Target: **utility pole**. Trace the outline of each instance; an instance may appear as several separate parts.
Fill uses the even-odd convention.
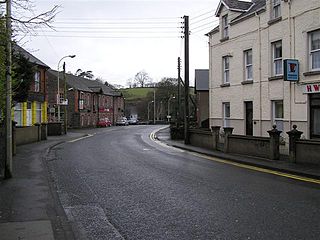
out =
[[[185,110],[184,123],[184,140],[185,144],[190,144],[188,131],[189,129],[189,16],[184,16],[184,44],[184,55],[185,59],[184,63],[184,67],[185,75],[184,73],[185,81],[185,102],[184,106]]]
[[[5,171],[4,178],[12,178],[12,120],[11,116],[12,94],[12,67],[11,69],[12,61],[12,42],[11,38],[12,33],[11,24],[11,0],[7,0],[6,3],[6,38],[7,43],[6,48],[6,82],[5,86],[6,92],[6,107],[5,120],[6,152]]]
[[[156,120],[155,119],[156,105],[156,101],[155,96],[156,98],[155,93],[155,86],[154,89],[154,97],[153,104],[154,102],[153,116],[153,122],[155,126]]]
[[[65,65],[66,65],[64,61],[63,66],[63,71],[64,87],[64,99],[67,100],[67,92],[66,77],[66,69]],[[64,102],[65,106],[64,104],[64,133],[67,134],[67,107],[66,103],[68,102]]]
[[[180,126],[181,108],[181,96],[180,92],[181,84],[180,77],[181,79],[181,60],[179,56],[178,58],[178,93],[177,95],[178,99],[178,103],[177,120],[177,125]]]

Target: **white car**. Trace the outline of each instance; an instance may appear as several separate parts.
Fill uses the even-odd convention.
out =
[[[120,118],[116,121],[116,125],[119,126],[125,126],[129,125],[128,121],[126,117],[122,117]]]

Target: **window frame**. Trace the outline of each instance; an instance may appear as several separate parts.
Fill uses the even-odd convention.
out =
[[[272,76],[282,76],[283,74],[283,49],[282,40],[277,40],[279,41],[272,42]],[[281,57],[276,57],[276,54],[277,44],[281,43]],[[277,68],[277,64],[280,60],[280,65],[281,71],[278,73],[276,72]]]
[[[40,92],[40,85],[41,79],[41,75],[40,71],[36,71],[34,75],[34,92]]]
[[[222,103],[223,109],[223,123],[224,127],[230,127],[231,111],[231,109],[230,102],[224,102]],[[228,116],[227,116],[226,112],[227,114],[227,107],[229,108],[229,112]]]
[[[223,40],[224,38],[228,38],[229,37],[229,33],[228,18],[228,14],[227,14],[223,16],[222,17],[222,36]]]
[[[281,16],[281,0],[273,0],[271,1],[272,7],[272,18],[275,19],[280,18]]]
[[[245,73],[244,75],[245,77],[245,81],[252,81],[253,79],[253,53],[252,49],[248,49],[244,51],[244,68]],[[248,53],[251,52],[251,63],[248,63]],[[251,70],[251,78],[247,77],[249,76],[248,71],[250,68]]]
[[[272,125],[276,125],[278,130],[279,130],[283,131],[284,129],[283,123],[284,121],[284,105],[283,100],[274,100],[270,101],[272,102]],[[282,105],[282,117],[275,117],[277,116],[276,109],[277,111],[276,105],[277,103],[281,103]]]
[[[223,56],[222,59],[223,75],[223,84],[229,84],[230,82],[230,56]]]
[[[319,53],[320,55],[320,45],[318,49],[312,50],[312,36],[314,33],[318,33],[319,35],[319,40],[320,38],[320,29],[318,29],[314,31],[308,33],[309,50],[309,67],[310,71],[320,71],[320,64],[318,68],[313,68],[313,57],[314,53]]]

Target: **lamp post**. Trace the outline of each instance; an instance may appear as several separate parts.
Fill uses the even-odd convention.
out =
[[[170,117],[171,119],[170,112],[170,101],[173,99],[175,99],[175,96],[170,97],[172,96],[170,96],[168,100],[168,112],[167,117],[169,123],[170,121]]]
[[[60,122],[60,85],[59,81],[60,79],[59,77],[60,73],[59,71],[60,63],[63,59],[68,58],[73,58],[77,55],[68,55],[63,57],[59,60],[58,64],[58,68],[57,71],[58,69],[57,85],[57,97],[58,113],[58,122]]]
[[[150,112],[150,108],[149,110],[150,107],[150,104],[154,102],[155,101],[150,101],[148,104],[148,125],[149,123],[150,119],[149,121],[150,117],[149,119]]]

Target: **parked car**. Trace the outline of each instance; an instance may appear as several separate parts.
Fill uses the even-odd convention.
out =
[[[138,124],[138,119],[136,118],[130,118],[128,121],[129,125],[134,125]]]
[[[122,117],[120,118],[116,121],[116,125],[119,126],[125,126],[129,125],[128,121],[126,117]]]
[[[101,118],[97,123],[97,127],[111,127],[112,125],[111,121],[107,118]]]

